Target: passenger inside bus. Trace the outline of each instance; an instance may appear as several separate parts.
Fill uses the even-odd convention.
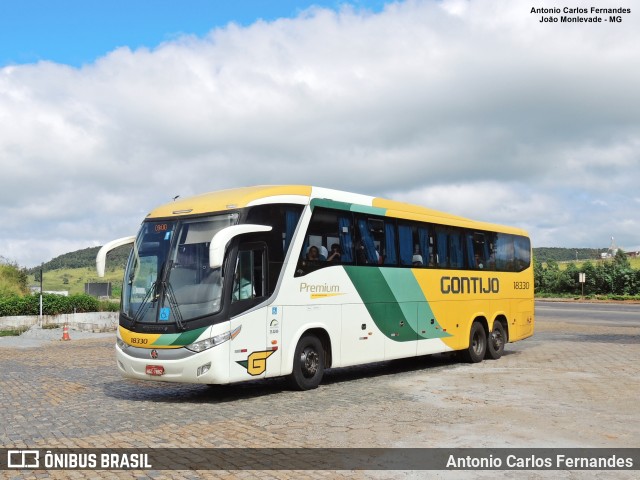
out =
[[[318,262],[322,260],[320,256],[319,248],[314,245],[313,245],[309,247],[307,251],[306,260],[310,262]]]
[[[336,264],[341,262],[341,252],[339,244],[335,243],[331,245],[331,252],[328,256],[327,258],[327,262]]]

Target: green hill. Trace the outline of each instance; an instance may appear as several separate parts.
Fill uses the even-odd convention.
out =
[[[85,283],[92,282],[112,282],[112,297],[116,298],[120,296],[124,270],[131,248],[129,244],[114,250],[108,254],[105,277],[101,278],[97,276],[95,265],[95,259],[100,247],[92,247],[61,255],[45,263],[41,266],[26,270],[29,275],[28,281],[29,285],[35,286],[40,284],[39,272],[42,267],[43,273],[43,290],[48,291],[67,291],[71,294],[85,293]]]
[[[95,261],[97,253],[101,247],[91,247],[58,256],[40,266],[29,269],[27,272],[32,275],[38,273],[41,268],[46,272],[53,270],[83,268],[91,267],[95,269]],[[131,249],[131,245],[125,245],[110,252],[107,257],[107,268],[117,267],[124,269]]]

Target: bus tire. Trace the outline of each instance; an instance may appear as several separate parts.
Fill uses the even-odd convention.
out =
[[[489,336],[487,340],[487,347],[486,358],[497,360],[501,357],[504,351],[506,340],[506,334],[503,326],[500,321],[494,321],[493,329]]]
[[[325,358],[324,349],[320,340],[314,335],[305,335],[299,340],[294,354],[293,369],[292,373],[288,377],[289,383],[294,390],[308,390],[317,388],[321,381],[324,373]]]
[[[477,321],[472,324],[470,332],[469,345],[468,349],[463,352],[463,355],[466,361],[470,363],[477,363],[482,361],[485,356],[487,348],[487,336],[484,328],[480,322]]]

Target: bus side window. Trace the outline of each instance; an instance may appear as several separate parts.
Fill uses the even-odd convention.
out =
[[[413,230],[412,226],[404,224],[398,224],[399,252],[400,266],[412,266],[414,258],[414,245]]]
[[[317,207],[314,212],[305,236],[305,240],[299,258],[295,276],[303,276],[321,268],[329,267],[333,265],[348,264],[353,263],[353,243],[351,229],[351,213],[348,212]]]
[[[516,260],[516,271],[520,272],[529,267],[531,260],[530,256],[531,252],[530,247],[530,241],[528,238],[520,236],[515,236],[514,239],[515,254]]]
[[[265,252],[264,248],[257,248],[249,250],[240,250],[237,257],[236,266],[233,283],[232,296],[232,302],[246,300],[264,296],[265,288],[264,262],[265,258]]]
[[[357,253],[356,258],[359,265],[367,264],[370,265],[397,265],[396,229],[395,220],[387,218],[376,218],[360,216],[356,220],[357,227],[358,239],[356,243]]]
[[[498,233],[496,243],[496,267],[498,271],[515,271],[514,246],[513,235]]]
[[[486,239],[484,233],[476,232],[468,233],[468,247],[472,253],[472,262],[470,266],[471,269],[477,269],[481,270],[490,268],[487,263],[489,258],[489,244]]]

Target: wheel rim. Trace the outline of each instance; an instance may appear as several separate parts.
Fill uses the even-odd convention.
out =
[[[501,332],[499,331],[494,330],[491,335],[491,340],[494,351],[499,351],[503,348],[504,344],[504,339]]]
[[[310,378],[314,376],[317,372],[319,367],[319,356],[317,352],[311,347],[306,347],[301,353],[301,369],[303,374],[305,378]]]
[[[473,350],[476,355],[480,355],[483,351],[484,347],[483,342],[481,335],[477,332],[473,335],[472,348]]]

